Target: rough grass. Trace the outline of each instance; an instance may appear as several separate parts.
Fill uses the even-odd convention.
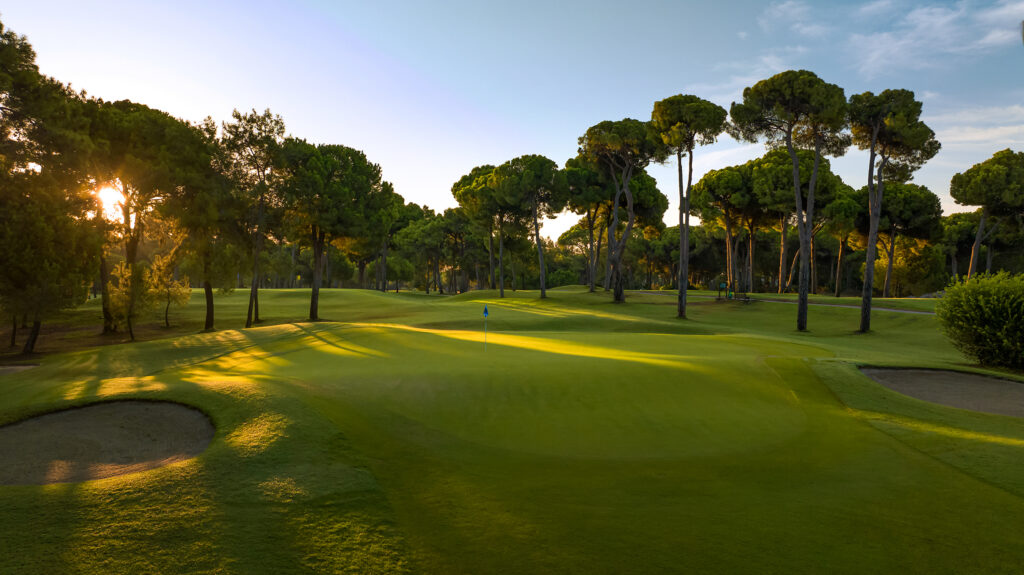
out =
[[[289,571],[470,573],[775,572],[1018,572],[1024,569],[1024,458],[1024,423],[1013,418],[970,413],[906,398],[878,386],[855,368],[863,364],[967,369],[966,360],[944,340],[933,316],[877,312],[871,335],[856,334],[857,310],[811,307],[809,333],[797,333],[793,306],[693,300],[688,321],[674,320],[674,297],[632,294],[627,305],[612,305],[608,296],[561,288],[541,302],[532,291],[501,300],[488,291],[447,298],[329,290],[321,293],[324,323],[287,323],[306,312],[308,291],[262,291],[263,328],[173,336],[196,328],[203,315],[199,293],[162,340],[84,348],[40,358],[41,367],[1,377],[0,424],[43,411],[110,398],[159,398],[194,404],[213,416],[218,432],[208,451],[193,460],[142,473],[72,485],[0,487],[0,572],[280,573]],[[219,328],[242,323],[246,292],[217,297]],[[481,307],[489,306],[487,352],[483,352]],[[94,343],[84,331],[64,341],[71,347]],[[72,324],[97,311],[87,308],[60,321]]]

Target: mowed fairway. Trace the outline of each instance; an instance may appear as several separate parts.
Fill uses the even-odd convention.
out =
[[[946,343],[933,316],[877,311],[871,335],[856,335],[857,309],[810,307],[810,334],[795,332],[795,307],[759,302],[746,305],[694,299],[689,321],[674,320],[674,297],[632,294],[627,305],[612,305],[608,296],[564,288],[541,303],[531,291],[500,300],[491,292],[435,297],[324,290],[320,323],[280,323],[304,316],[308,291],[261,291],[266,327],[239,331],[247,292],[217,297],[219,332],[47,355],[39,368],[0,376],[0,423],[71,405],[116,398],[166,399],[194,405],[210,415],[218,429],[210,447],[196,459],[145,472],[76,484],[0,487],[0,573],[276,573],[307,570],[362,573],[518,573],[831,572],[1015,573],[1024,567],[1024,420],[926,404],[888,391],[857,371],[861,364],[969,369],[961,355]],[[194,294],[186,325],[202,314],[202,293]],[[483,347],[483,303],[490,309],[486,353]],[[95,306],[76,313],[97,315]]]

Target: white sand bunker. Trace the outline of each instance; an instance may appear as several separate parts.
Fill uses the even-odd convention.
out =
[[[109,477],[147,470],[194,457],[208,446],[214,435],[214,426],[208,417],[200,411],[177,403],[167,402],[126,400],[104,402],[42,415],[0,427],[0,485],[66,483]]]
[[[958,408],[994,414],[1020,417],[1024,417],[1024,383],[979,375],[952,371],[913,369],[896,369],[862,368],[863,373],[885,387],[902,394],[922,400]]]

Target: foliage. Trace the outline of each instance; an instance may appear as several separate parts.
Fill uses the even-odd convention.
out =
[[[973,166],[964,172],[955,174],[950,183],[950,194],[958,204],[965,205],[986,207],[992,215],[1024,212],[1024,152],[1014,152],[1008,148],[995,153],[991,158]]]
[[[902,89],[889,89],[875,95],[872,91],[851,95],[849,105],[850,121],[853,143],[860,149],[879,153],[883,159],[877,181],[885,180],[906,181],[912,178],[912,173],[937,154],[941,146],[932,130],[920,119],[922,103],[916,100],[914,92]]]
[[[160,290],[150,290],[148,284],[148,275],[136,266],[130,266],[124,261],[119,261],[111,272],[111,280],[107,287],[110,299],[109,309],[116,327],[126,326],[131,316],[138,316],[153,308],[156,302],[153,297]]]
[[[963,352],[983,365],[1024,369],[1024,275],[1014,275],[1004,271],[992,275],[984,274],[950,285],[936,308],[936,313],[952,343]]]
[[[175,279],[176,255],[173,251],[172,253],[155,255],[152,264],[147,270],[145,284],[149,291],[148,300],[156,304],[163,304],[165,327],[169,327],[169,310],[171,305],[183,306],[189,302],[191,296],[190,279],[186,276]]]

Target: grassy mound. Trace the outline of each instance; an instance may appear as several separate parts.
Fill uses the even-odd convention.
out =
[[[110,398],[166,399],[196,405],[211,415],[219,433],[204,454],[183,464],[73,485],[0,487],[0,572],[184,572],[273,573],[304,569],[326,572],[560,572],[564,573],[718,571],[769,572],[1011,572],[1023,569],[1024,543],[1018,535],[1024,510],[1024,422],[923,403],[888,391],[858,372],[857,364],[963,369],[964,358],[945,341],[933,316],[878,312],[872,335],[858,335],[856,309],[811,307],[809,334],[794,331],[794,308],[760,301],[749,305],[693,300],[688,321],[674,320],[674,298],[637,294],[618,307],[606,295],[553,289],[547,301],[522,291],[502,300],[490,291],[454,298],[327,290],[321,294],[325,323],[287,323],[304,314],[308,291],[262,291],[264,326],[47,355],[36,369],[5,376],[0,424],[33,412]],[[240,324],[247,293],[218,297],[219,327]],[[202,301],[197,293],[182,325],[200,320]],[[487,352],[483,352],[482,305],[489,307]]]

